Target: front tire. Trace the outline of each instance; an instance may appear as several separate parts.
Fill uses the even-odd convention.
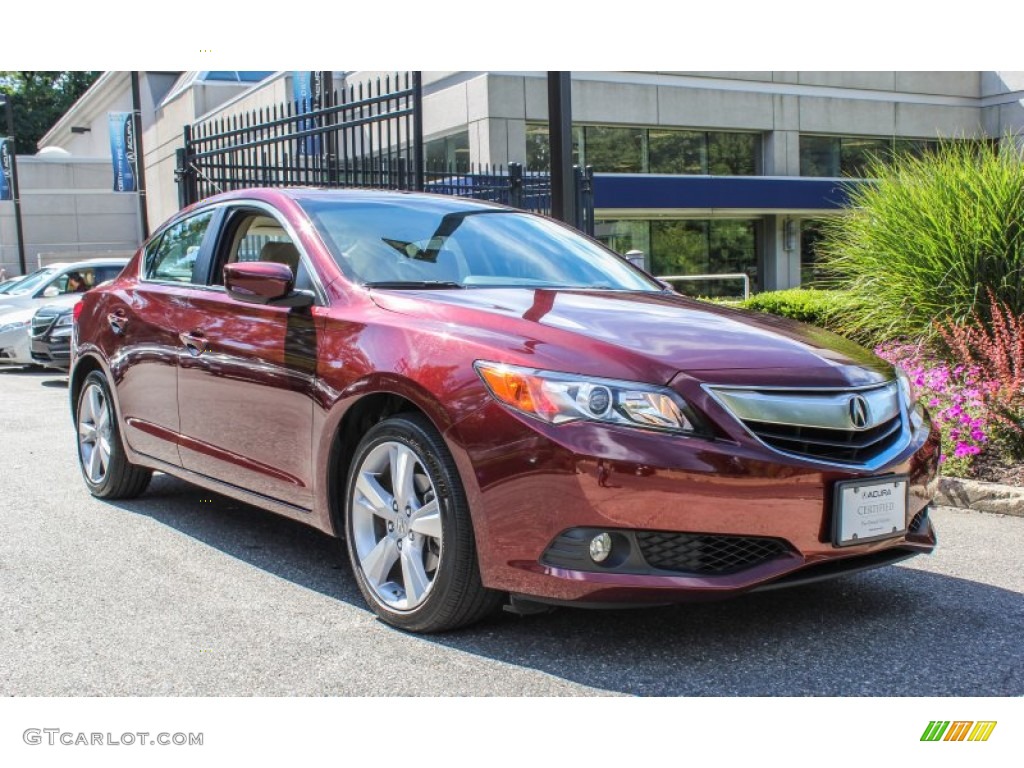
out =
[[[98,498],[112,500],[133,498],[141,494],[149,484],[152,474],[151,470],[131,464],[128,460],[123,445],[112,400],[106,380],[101,372],[93,371],[86,376],[78,400],[75,413],[78,438],[78,456],[82,474],[91,494]]]
[[[437,430],[420,414],[401,414],[379,422],[367,432],[356,449],[346,487],[345,508],[345,531],[349,556],[359,589],[375,613],[385,622],[403,630],[426,633],[444,631],[474,623],[496,609],[501,595],[481,585],[475,541],[466,498],[453,460]]]

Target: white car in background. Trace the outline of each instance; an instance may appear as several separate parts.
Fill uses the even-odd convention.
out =
[[[6,293],[0,294],[0,328],[12,322],[8,314],[22,308],[32,308],[32,312],[56,298],[67,294],[82,293],[117,276],[128,262],[128,258],[101,258],[48,265],[25,277]]]
[[[48,299],[44,302],[33,302],[29,307],[18,307],[11,310],[0,310],[0,365],[39,365],[38,361],[34,360],[31,355],[31,339],[30,335],[32,320],[39,308],[44,305],[71,307],[81,299],[81,294],[75,293]]]
[[[20,279],[4,293],[0,295],[0,364],[11,365],[32,365],[30,331],[32,317],[41,306],[55,303],[69,305],[76,303],[84,292],[117,276],[127,263],[128,258],[99,258],[67,263],[59,263],[46,266]]]

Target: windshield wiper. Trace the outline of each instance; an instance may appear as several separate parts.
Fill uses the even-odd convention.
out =
[[[465,288],[461,283],[450,281],[376,281],[363,284],[368,288],[395,289],[460,289]]]

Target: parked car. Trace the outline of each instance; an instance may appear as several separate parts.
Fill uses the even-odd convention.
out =
[[[21,306],[8,310],[0,310],[0,365],[34,365],[43,363],[34,357],[32,338],[34,319],[38,311],[35,303],[28,306]],[[46,306],[48,310],[58,312],[66,310],[70,313],[72,306],[80,300],[81,296],[71,294],[48,300],[52,303]],[[63,370],[67,370],[67,362]]]
[[[12,278],[7,278],[0,282],[0,295],[6,293],[12,289],[23,278],[19,277]]]
[[[32,361],[30,352],[29,333],[29,328],[34,309],[20,309],[0,315],[0,365],[31,365]]]
[[[864,570],[932,551],[937,541],[927,512],[937,485],[938,440],[907,376],[857,345],[819,329],[683,298],[593,240],[544,217],[481,202],[421,194],[293,189],[242,191],[216,196],[181,212],[160,228],[116,280],[87,294],[78,306],[70,392],[84,483],[98,498],[123,499],[141,494],[156,469],[344,537],[355,580],[368,604],[386,622],[411,631],[440,631],[477,621],[506,599],[522,613],[545,603],[577,605],[654,604],[730,596]],[[187,271],[181,261],[196,246],[198,254]]]
[[[0,323],[4,322],[4,314],[19,308],[31,307],[37,309],[54,298],[68,294],[83,293],[100,284],[117,276],[128,262],[128,258],[100,258],[68,263],[59,263],[46,266],[23,278],[5,293],[0,294]]]
[[[73,308],[81,298],[76,295],[71,302],[47,304],[36,311],[32,318],[29,330],[31,359],[35,364],[68,372],[70,363],[70,348],[73,325]]]

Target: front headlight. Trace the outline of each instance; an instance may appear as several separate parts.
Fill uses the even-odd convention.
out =
[[[73,316],[71,312],[60,316],[54,325],[54,327],[62,327],[67,326],[69,327],[73,325]]]
[[[900,390],[904,403],[909,411],[914,409],[918,403],[919,395],[916,388],[907,372],[900,366],[896,364],[895,368]]]
[[[583,420],[650,429],[686,433],[698,432],[696,419],[685,402],[676,394],[667,388],[633,382],[587,377],[572,374],[532,369],[478,360],[475,367],[491,394],[500,402],[524,414],[555,424]]]

